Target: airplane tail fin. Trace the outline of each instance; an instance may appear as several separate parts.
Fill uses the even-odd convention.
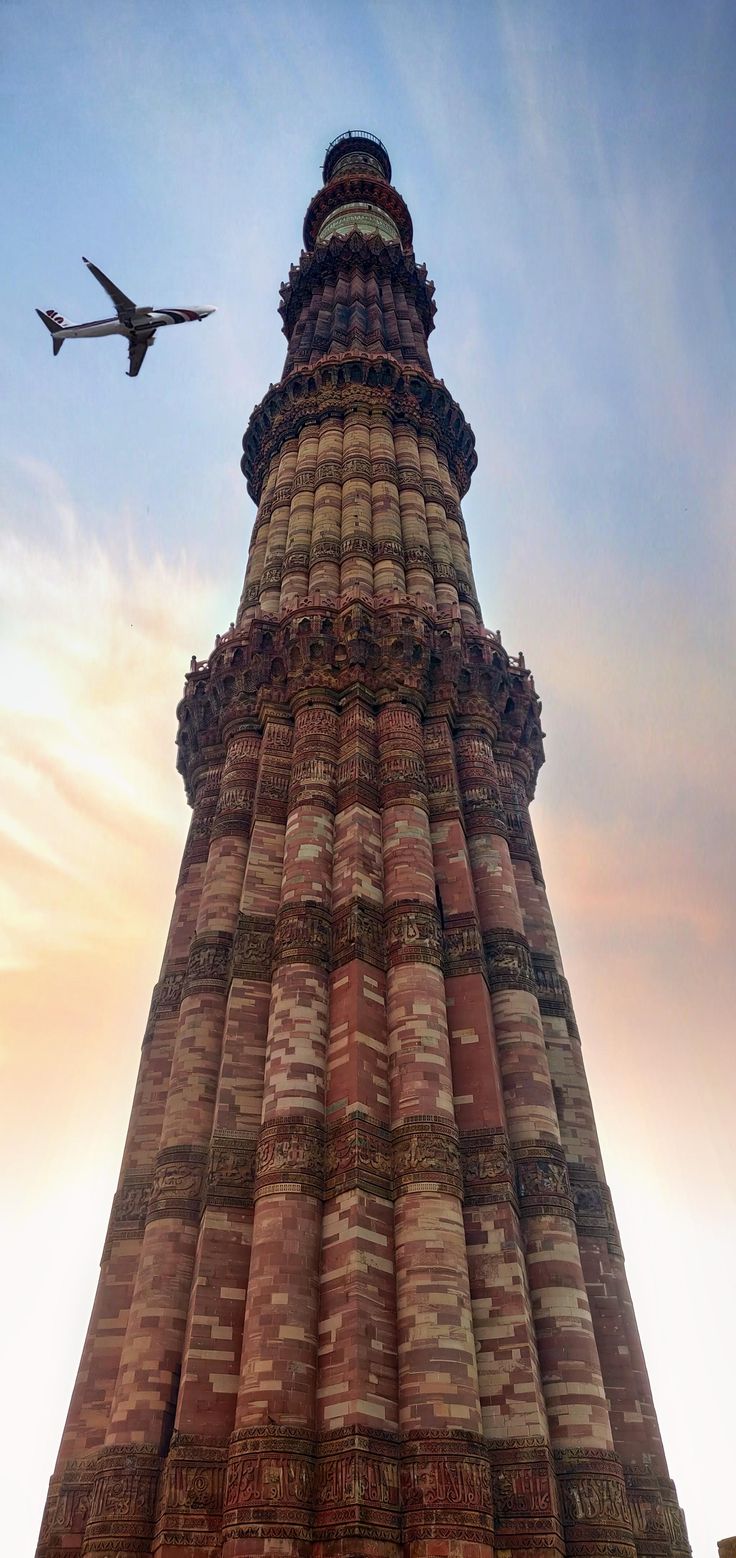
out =
[[[59,333],[66,328],[70,327],[71,323],[54,310],[44,310],[36,309],[37,314],[52,335],[53,353],[55,357],[61,349],[64,338]]]

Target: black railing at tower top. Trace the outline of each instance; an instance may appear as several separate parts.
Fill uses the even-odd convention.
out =
[[[390,182],[391,176],[391,165],[389,155],[386,148],[379,138],[371,132],[349,130],[336,137],[328,146],[325,153],[323,168],[323,176],[326,183],[330,178],[333,163],[337,160],[335,154],[339,148],[362,143],[366,144],[366,149],[373,148],[385,165],[386,177]]]

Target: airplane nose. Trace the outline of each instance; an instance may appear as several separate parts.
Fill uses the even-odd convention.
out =
[[[217,311],[215,306],[209,306],[208,307],[204,307],[199,310],[201,317],[206,317],[212,314]]]

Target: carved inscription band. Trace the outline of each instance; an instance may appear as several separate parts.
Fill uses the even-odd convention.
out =
[[[104,1252],[108,1254],[112,1240],[141,1237],[146,1220],[175,1215],[196,1222],[202,1205],[244,1207],[252,1205],[254,1173],[257,1178],[257,1194],[283,1186],[329,1197],[357,1188],[388,1198],[419,1187],[461,1195],[468,1206],[512,1201],[526,1217],[546,1212],[575,1218],[580,1234],[606,1239],[615,1254],[620,1252],[609,1190],[581,1165],[567,1166],[560,1146],[536,1141],[515,1145],[513,1156],[502,1128],[459,1133],[443,1116],[410,1117],[393,1131],[358,1113],[331,1127],[326,1138],[322,1179],[323,1130],[320,1123],[302,1116],[288,1116],[262,1127],[260,1137],[215,1131],[208,1155],[199,1147],[173,1147],[159,1154],[152,1182],[145,1173],[128,1175],[116,1194]]]
[[[196,994],[224,992],[230,979],[232,947],[232,936],[226,932],[208,931],[196,935],[191,946],[183,994],[183,998]]]
[[[310,1541],[311,1535],[311,1509],[314,1487],[314,1440],[307,1431],[273,1425],[261,1425],[238,1431],[232,1436],[224,1497],[223,1534],[232,1538],[262,1537],[267,1532],[269,1539]]]
[[[483,938],[487,961],[489,983],[492,991],[522,990],[535,994],[536,988],[530,950],[526,937],[521,933],[508,929],[485,930]]]
[[[375,1430],[348,1428],[322,1434],[318,1445],[315,1490],[315,1536],[322,1540],[374,1539],[398,1544],[401,1539],[401,1523],[397,1435]]]
[[[286,1115],[274,1122],[264,1124],[261,1128],[255,1155],[255,1198],[271,1193],[289,1191],[321,1197],[323,1188],[323,1167],[324,1133],[322,1124],[313,1118],[296,1115]]]
[[[402,1439],[400,1469],[400,1490],[405,1541],[468,1541],[491,1544],[493,1524],[491,1478],[487,1447],[481,1436],[462,1431],[440,1431],[408,1433]]]
[[[268,1425],[240,1431],[233,1435],[226,1484],[223,1530],[229,1535],[311,1539],[313,1508],[315,1530],[327,1538],[374,1537],[398,1542],[401,1529],[404,1542],[446,1540],[490,1542],[493,1524],[491,1478],[487,1446],[480,1436],[458,1430],[408,1433],[401,1437],[353,1428],[324,1435],[317,1446],[307,1432]]]
[[[572,1220],[574,1215],[572,1196],[566,1161],[562,1147],[553,1141],[535,1141],[514,1143],[513,1153],[515,1164],[519,1210],[523,1217],[545,1215],[559,1216]]]
[[[620,1256],[622,1252],[610,1191],[607,1185],[598,1179],[594,1169],[582,1164],[568,1164],[577,1230],[580,1236],[605,1240],[611,1253]]]
[[[233,943],[232,976],[269,981],[275,963],[304,962],[327,969],[339,967],[356,958],[382,970],[388,965],[422,962],[444,969],[446,975],[485,971],[478,923],[473,916],[458,916],[442,931],[436,909],[422,904],[397,904],[385,919],[380,907],[364,899],[353,898],[333,915],[315,905],[300,903],[283,905],[275,922],[268,917],[241,914]]]
[[[174,1433],[162,1475],[156,1533],[157,1542],[163,1541],[164,1547],[201,1547],[208,1552],[219,1535],[225,1484],[227,1456],[227,1444],[212,1444],[202,1439]]]
[[[549,1447],[540,1435],[525,1439],[515,1438],[490,1442],[496,1548],[524,1549],[536,1552],[559,1552],[562,1547],[562,1528],[556,1480]]]
[[[387,1127],[360,1115],[353,1115],[328,1129],[325,1156],[325,1193],[328,1198],[356,1189],[388,1199],[392,1196],[391,1137]]]
[[[127,1446],[110,1448],[103,1451],[97,1460],[84,1546],[96,1553],[115,1555],[148,1554],[152,1537],[160,1463],[158,1454],[150,1448]]]
[[[631,1524],[631,1516],[622,1469],[616,1457],[605,1452],[587,1451],[570,1449],[554,1451],[554,1456],[565,1533],[566,1551],[573,1558],[606,1558],[612,1551],[624,1558],[635,1558],[636,1553]]]
[[[195,1146],[173,1146],[159,1151],[154,1171],[147,1213],[147,1222],[170,1217],[193,1223],[199,1222],[201,1196],[208,1153],[206,1148]]]
[[[432,1192],[443,1192],[462,1197],[462,1178],[457,1128],[443,1117],[427,1115],[410,1118],[391,1132],[394,1191],[397,1196],[420,1189]]]
[[[504,1128],[490,1128],[460,1133],[460,1144],[463,1179],[463,1199],[467,1206],[494,1204],[509,1201],[516,1205],[516,1191],[513,1164],[508,1140]]]

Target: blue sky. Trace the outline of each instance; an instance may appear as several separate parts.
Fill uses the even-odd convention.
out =
[[[40,1293],[47,1281],[37,1248],[63,1249],[68,1292],[56,1302],[59,1354],[50,1383],[29,1341],[12,1427],[35,1433],[40,1390],[45,1398],[44,1467],[16,1473],[17,1558],[31,1554],[42,1496],[74,1373],[119,1156],[150,987],[155,978],[187,815],[173,763],[174,709],[190,653],[205,654],[237,604],[253,512],[239,469],[240,441],[251,409],[283,367],[277,288],[300,251],[302,221],[328,142],[345,127],[370,128],[384,139],[414,220],[416,251],[438,286],[433,361],[475,428],[480,463],[464,506],[485,618],[534,669],[549,738],[536,809],[542,856],[572,988],[665,1439],[699,1558],[736,1525],[725,1440],[736,1383],[727,1293],[734,1232],[734,735],[735,272],[736,6],[703,1],[387,3],[37,3],[0,6],[3,157],[0,184],[6,239],[0,369],[5,394],[0,433],[1,848],[0,989],[6,1011],[3,1061],[12,1105],[4,1140],[14,1181],[15,1257]],[[69,343],[55,361],[34,306],[84,320],[107,309],[80,256],[86,253],[142,303],[218,305],[201,328],[161,333],[138,380],[128,381],[122,341]]]

